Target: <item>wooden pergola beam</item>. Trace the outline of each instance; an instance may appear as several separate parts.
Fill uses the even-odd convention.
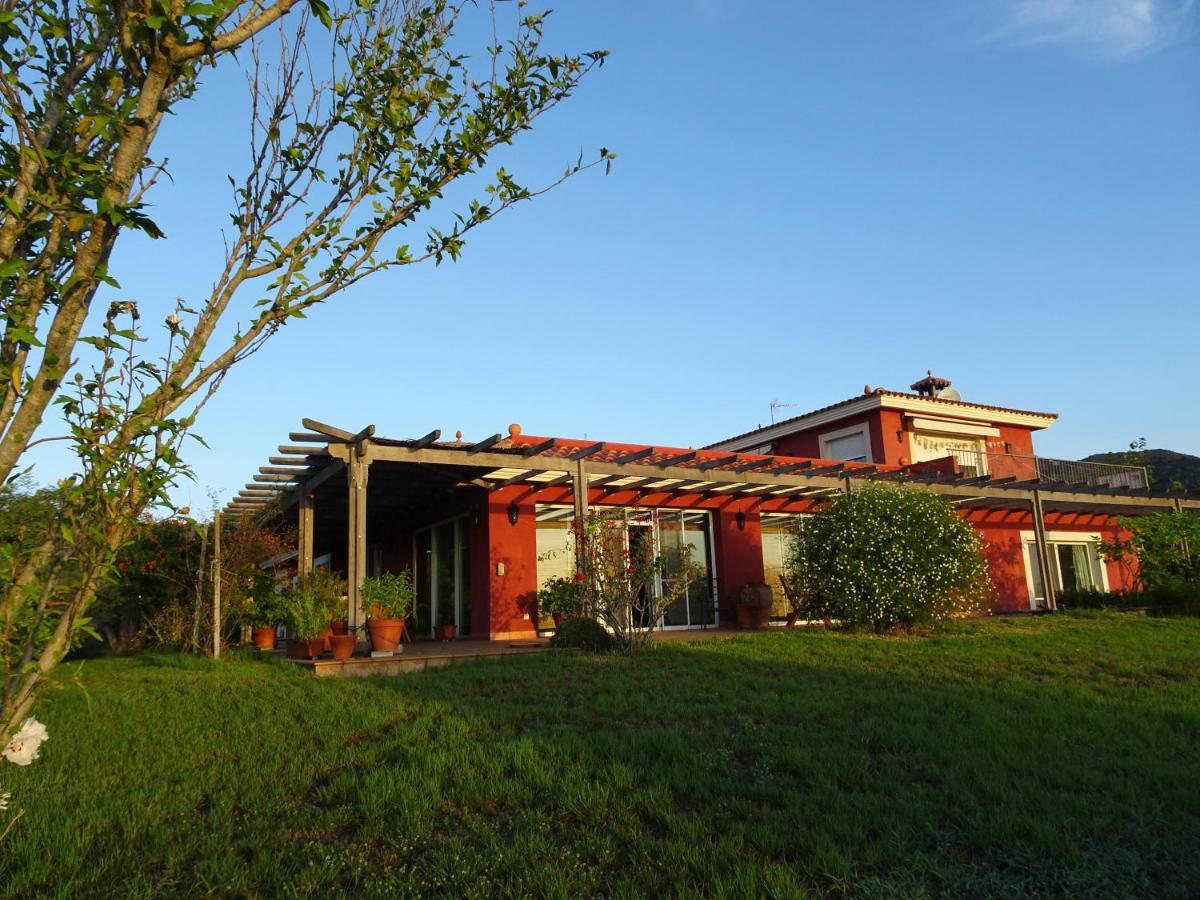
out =
[[[605,442],[598,442],[577,450],[569,454],[566,458],[575,461],[579,461],[600,452],[604,450],[606,446]]]
[[[414,449],[419,449],[430,446],[440,438],[441,434],[440,429],[435,429],[414,441],[413,446]]]
[[[277,448],[278,452],[287,455],[315,456],[327,458],[331,456],[328,449],[321,447],[313,447],[290,445],[279,445]]]
[[[324,436],[328,439],[343,442],[353,442],[356,436],[347,431],[310,418],[302,418],[301,423],[305,428]]]
[[[659,468],[668,468],[678,466],[683,463],[693,461],[699,456],[698,451],[689,451],[689,452],[677,455],[661,461],[656,464]]]
[[[328,460],[313,456],[295,457],[291,456],[272,456],[268,457],[268,464],[274,465],[300,467],[313,467],[322,464]]]
[[[656,452],[656,448],[651,446],[625,454],[617,458],[616,462],[619,464],[625,464],[652,456]]]
[[[522,449],[522,454],[526,456],[535,456],[555,447],[558,442],[558,438],[550,438]]]
[[[697,468],[701,471],[705,471],[723,466],[738,461],[740,457],[738,454],[728,456],[712,460],[708,460],[700,464]]]
[[[258,469],[259,473],[267,475],[285,475],[291,478],[303,477],[308,471],[308,467],[291,467],[263,466]]]
[[[743,463],[735,467],[730,471],[741,473],[773,464],[775,459],[770,458]]]
[[[811,469],[807,472],[807,476],[824,476],[842,472],[846,468],[843,463],[834,465]]]
[[[465,448],[465,452],[470,453],[476,453],[484,451],[490,448],[502,439],[502,434],[496,433],[480,441]]]
[[[289,440],[302,443],[313,443],[328,444],[332,440],[329,436],[318,433],[310,432],[289,432]]]
[[[252,476],[253,481],[265,483],[285,483],[294,481],[298,478],[303,477],[303,472],[288,474],[265,474],[257,473]]]

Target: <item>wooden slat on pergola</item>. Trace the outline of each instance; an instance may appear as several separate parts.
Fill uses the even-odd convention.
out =
[[[313,494],[322,484],[346,471],[349,503],[348,542],[349,617],[355,625],[361,622],[360,588],[366,569],[366,485],[369,466],[376,461],[486,470],[465,484],[490,490],[522,483],[536,490],[570,484],[576,517],[582,518],[588,510],[588,489],[599,489],[606,495],[621,491],[811,501],[854,490],[854,484],[877,481],[913,485],[938,494],[959,507],[971,509],[1022,509],[1032,513],[1037,551],[1044,571],[1050,571],[1044,510],[1134,515],[1173,510],[1200,511],[1200,496],[1049,482],[917,471],[874,464],[816,460],[770,455],[689,450],[651,446],[611,448],[603,441],[582,445],[553,438],[524,443],[495,434],[474,443],[442,443],[437,429],[411,441],[376,437],[373,424],[354,433],[305,417],[301,432],[291,432],[289,439],[225,509],[227,517],[262,516],[298,506],[300,571],[311,571],[313,546]]]

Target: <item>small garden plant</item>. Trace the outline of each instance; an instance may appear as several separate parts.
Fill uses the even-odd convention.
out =
[[[592,510],[582,524],[576,524],[573,541],[580,568],[577,575],[579,616],[599,619],[612,635],[616,647],[625,651],[638,650],[647,646],[665,611],[684,595],[689,585],[703,578],[703,569],[691,556],[691,549],[685,545],[669,554],[661,553],[652,540],[630,541],[626,521],[621,513],[609,510]]]
[[[539,617],[553,616],[558,617],[567,617],[578,616],[581,611],[581,592],[583,577],[582,572],[573,577],[557,576],[548,580],[537,592],[537,610]]]
[[[287,610],[287,623],[290,636],[299,640],[311,640],[321,635],[333,619],[345,616],[346,580],[327,570],[318,569],[301,577],[291,592]]]
[[[287,610],[284,596],[277,591],[274,579],[266,573],[258,572],[246,577],[243,587],[245,594],[241,615],[243,623],[251,627],[273,627],[284,621]]]
[[[406,569],[396,573],[385,573],[364,579],[362,590],[363,600],[371,618],[397,620],[406,618],[412,611],[415,595],[415,588],[411,571]]]
[[[786,594],[801,607],[795,611],[802,619],[837,620],[850,628],[868,628],[878,631],[936,625],[978,611],[988,599],[990,585],[980,539],[972,527],[936,495],[918,490],[874,485],[835,498],[829,507],[799,522],[791,540],[785,567]]]

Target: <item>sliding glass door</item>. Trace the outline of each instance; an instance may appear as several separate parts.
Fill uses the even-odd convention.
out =
[[[469,537],[466,517],[458,517],[418,531],[414,534],[414,551],[416,586],[416,601],[414,613],[414,633],[432,636],[437,625],[454,625],[458,636],[470,635],[469,544]]]
[[[707,511],[602,507],[624,518],[626,544],[631,550],[649,543],[663,559],[667,571],[678,571],[684,548],[689,550],[692,561],[701,568],[700,574],[667,607],[658,623],[660,627],[684,629],[715,626],[717,613],[710,516]],[[539,505],[537,509],[537,574],[539,587],[555,576],[569,576],[575,571],[570,536],[573,528],[574,514],[570,507]],[[649,606],[647,602],[634,611],[635,624],[648,625],[644,620]],[[647,587],[655,597],[662,596],[663,585],[660,578]]]

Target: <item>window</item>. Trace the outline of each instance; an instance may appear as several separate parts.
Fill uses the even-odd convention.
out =
[[[828,459],[852,462],[872,462],[870,447],[868,424],[864,423],[859,425],[833,432],[820,435],[821,457]]]
[[[761,534],[764,574],[764,581],[772,590],[773,602],[771,615],[775,617],[785,617],[791,612],[781,582],[790,539],[796,525],[801,517],[796,515],[776,513],[762,513],[761,518]]]
[[[1052,582],[1056,591],[1093,590],[1107,590],[1107,579],[1103,564],[1096,549],[1099,540],[1099,536],[1051,533],[1047,541],[1049,552]],[[1045,595],[1044,579],[1039,560],[1035,541],[1025,533],[1025,562],[1032,609],[1044,605]]]

